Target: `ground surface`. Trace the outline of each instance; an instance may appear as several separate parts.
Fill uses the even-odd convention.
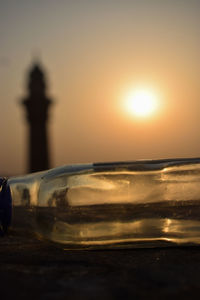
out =
[[[19,299],[105,299],[187,299],[196,299],[200,293],[200,247],[141,249],[130,250],[72,251],[66,251],[47,242],[38,240],[34,235],[23,230],[20,226],[15,226],[16,229],[11,229],[8,235],[0,238],[0,295],[1,299],[15,299],[17,295]]]

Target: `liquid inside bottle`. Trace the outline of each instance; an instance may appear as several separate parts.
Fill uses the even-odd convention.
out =
[[[93,248],[138,247],[152,247],[167,245],[200,244],[200,159],[183,159],[181,160],[144,161],[67,166],[26,176],[22,178],[13,178],[9,179],[15,209],[22,209],[30,213],[33,217],[34,230],[42,236],[55,242],[63,244],[68,248],[73,247]]]

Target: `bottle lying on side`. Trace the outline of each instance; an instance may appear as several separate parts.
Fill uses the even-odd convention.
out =
[[[130,162],[98,163],[94,164],[74,165],[65,166],[20,177],[15,177],[0,180],[0,218],[1,230],[5,232],[11,221],[12,210],[14,215],[21,212],[22,218],[27,218],[27,210],[34,220],[30,219],[35,232],[52,241],[63,244],[68,248],[107,248],[150,247],[173,245],[200,245],[200,158],[187,159],[141,160]]]

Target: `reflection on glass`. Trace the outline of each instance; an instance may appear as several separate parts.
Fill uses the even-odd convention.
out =
[[[157,246],[169,244],[200,244],[200,159],[181,159],[179,160],[141,161],[122,163],[113,163],[69,166],[54,169],[20,178],[13,178],[9,180],[15,205],[20,209],[27,206],[33,211],[36,222],[36,230],[45,237],[52,240],[69,246],[104,247],[139,247]]]

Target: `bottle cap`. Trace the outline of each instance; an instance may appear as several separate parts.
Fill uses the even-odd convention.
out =
[[[12,201],[10,188],[8,184],[7,179],[3,178],[0,178],[0,235],[3,235],[7,230],[7,229],[11,222],[12,206]]]

